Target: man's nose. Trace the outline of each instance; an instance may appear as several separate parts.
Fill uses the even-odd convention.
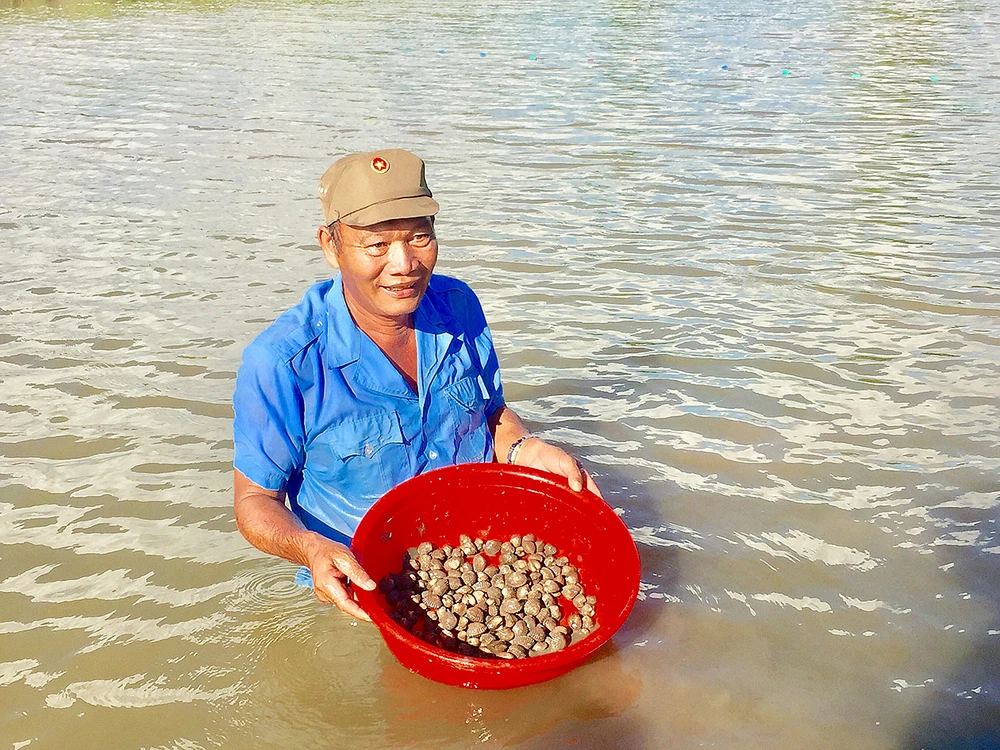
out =
[[[415,270],[419,264],[416,254],[407,240],[399,240],[391,243],[388,251],[389,259],[387,265],[390,272],[401,274],[408,274]]]

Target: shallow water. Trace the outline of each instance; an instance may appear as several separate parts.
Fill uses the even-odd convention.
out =
[[[7,747],[238,748],[282,747],[891,748],[1000,746],[1000,545],[995,526],[1000,495],[1000,41],[997,2],[810,3],[778,8],[758,0],[536,4],[306,2],[10,4],[0,7],[0,293],[0,743]],[[578,452],[633,532],[644,563],[642,598],[627,625],[593,661],[555,682],[493,694],[435,685],[398,667],[372,629],[330,612],[293,584],[294,566],[255,552],[236,531],[231,516],[230,396],[242,346],[327,271],[314,241],[317,179],[334,155],[385,145],[405,146],[423,154],[441,211],[442,271],[466,279],[482,297],[501,356],[508,400],[541,432]]]

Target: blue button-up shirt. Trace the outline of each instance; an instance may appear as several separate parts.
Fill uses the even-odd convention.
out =
[[[352,535],[365,511],[387,490],[420,473],[446,465],[493,460],[493,443],[487,419],[504,403],[497,357],[481,305],[467,284],[435,274],[414,315],[418,364],[418,390],[415,394],[382,351],[357,327],[346,308],[340,276],[311,286],[300,304],[282,315],[244,350],[233,398],[234,414],[235,468],[261,488],[286,491],[291,508],[307,527],[341,541]]]

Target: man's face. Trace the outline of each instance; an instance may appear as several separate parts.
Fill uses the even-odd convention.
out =
[[[328,262],[340,271],[346,300],[354,316],[397,321],[408,319],[417,308],[426,290],[437,259],[438,248],[432,220],[428,217],[389,221],[366,227],[338,224],[339,243],[328,228],[320,227],[319,239]]]

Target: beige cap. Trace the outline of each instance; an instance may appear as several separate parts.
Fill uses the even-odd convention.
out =
[[[382,151],[353,154],[341,158],[326,170],[319,183],[319,195],[327,225],[339,221],[355,226],[368,226],[395,219],[413,218],[436,215],[440,205],[434,200],[425,180],[424,162],[414,154],[402,149],[389,149]]]

